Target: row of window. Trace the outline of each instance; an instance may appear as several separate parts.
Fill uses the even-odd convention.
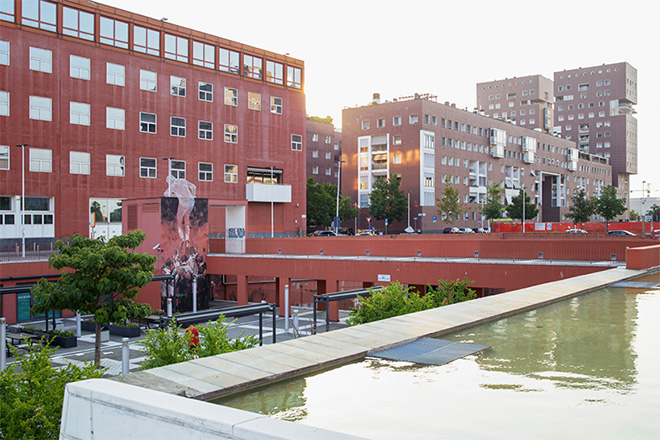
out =
[[[325,175],[327,176],[331,176],[333,173],[332,168],[328,168],[325,168]],[[312,174],[317,175],[319,174],[319,167],[317,166],[313,166],[312,169]],[[338,177],[338,173],[336,170],[334,173],[334,177]]]
[[[325,138],[325,143],[327,144],[331,144],[332,142],[332,136],[328,135],[326,135]],[[312,136],[312,141],[314,142],[318,142],[319,140],[319,134],[313,133]],[[336,143],[335,145],[337,145]]]
[[[329,160],[332,159],[332,152],[326,151],[324,157],[325,155],[325,159]],[[312,158],[318,158],[319,156],[319,151],[317,150],[313,150],[312,153]]]
[[[163,32],[164,45],[161,49],[161,32],[103,16],[98,17],[99,28],[95,29],[96,18],[95,14],[65,6],[63,6],[61,19],[62,33],[69,36],[120,48],[177,61],[242,76],[298,89],[302,89],[302,70],[297,67],[230,49],[216,46]],[[21,21],[22,25],[57,33],[58,12],[56,4],[45,0],[32,0],[22,2]],[[16,18],[13,1],[0,1],[0,20],[16,22]],[[128,32],[131,26],[133,32]]]

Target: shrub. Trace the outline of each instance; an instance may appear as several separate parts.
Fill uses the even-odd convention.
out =
[[[359,297],[357,307],[350,310],[350,315],[347,321],[348,325],[362,324],[427,309],[432,307],[428,297],[422,297],[411,287],[406,288],[397,281],[379,291],[374,292],[370,297]]]
[[[467,301],[476,298],[476,292],[468,287],[468,285],[473,283],[473,281],[466,278],[460,281],[459,280],[451,281],[439,280],[436,288],[429,286],[427,288],[427,295],[432,299],[433,307],[437,307]]]

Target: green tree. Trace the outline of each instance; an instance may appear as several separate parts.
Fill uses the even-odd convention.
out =
[[[442,194],[442,197],[436,200],[436,205],[438,209],[438,213],[446,223],[451,224],[460,219],[461,214],[465,211],[460,199],[460,195],[459,190],[452,186],[448,176],[445,179],[445,187]]]
[[[660,221],[660,206],[656,205],[658,204],[653,204],[655,205],[652,205],[648,212],[650,214],[653,216],[653,221],[656,222]]]
[[[327,182],[319,184],[314,182],[314,178],[307,178],[307,222],[308,226],[327,226],[331,225],[336,213],[337,193],[337,186]],[[350,197],[340,196],[339,211],[339,216],[345,220],[353,219],[359,215],[359,209],[353,206]]]
[[[100,333],[102,325],[113,323],[125,324],[127,320],[144,318],[152,311],[149,305],[137,303],[134,299],[141,289],[152,280],[156,257],[143,253],[132,252],[145,239],[145,233],[139,229],[127,234],[111,238],[106,242],[104,238],[91,239],[76,235],[72,236],[70,244],[59,241],[55,244],[59,252],[51,255],[49,259],[49,265],[63,272],[56,283],[51,283],[43,279],[32,288],[34,299],[33,313],[37,314],[52,310],[74,310],[86,314],[93,314],[96,325],[95,364],[99,365],[101,353]]]
[[[340,195],[339,217],[343,220],[351,220],[359,216],[360,211],[358,207],[354,205],[349,197]]]
[[[369,213],[375,218],[380,220],[387,219],[390,224],[395,220],[400,221],[404,218],[407,212],[407,198],[400,189],[401,177],[393,173],[389,179],[378,179],[374,182],[372,190],[369,197],[370,202]]]
[[[587,194],[584,188],[580,188],[579,190],[575,191],[571,197],[571,201],[572,203],[569,209],[569,213],[566,214],[566,217],[572,219],[574,224],[583,223],[588,222],[591,216],[594,212],[594,203],[592,199],[587,198]]]
[[[93,213],[96,222],[103,222],[104,218],[103,213],[102,213],[100,204],[96,201],[93,201],[90,208],[90,213]]]
[[[606,222],[606,231],[609,232],[609,222],[619,215],[625,213],[626,209],[626,198],[617,198],[617,192],[615,187],[608,185],[602,189],[600,197],[594,197],[595,208],[595,212],[603,217]]]
[[[0,372],[0,439],[53,439],[59,436],[65,386],[69,382],[102,377],[104,370],[95,369],[93,364],[74,365],[69,363],[66,367],[54,368],[49,361],[51,356],[55,354],[56,349],[36,345],[29,346],[27,353],[19,354],[14,347],[10,347],[17,361],[10,364]]]
[[[501,201],[502,190],[498,183],[493,183],[487,187],[487,198],[482,210],[482,214],[488,219],[492,220],[501,218],[505,208]]]
[[[510,218],[515,219],[522,219],[523,215],[523,189],[520,189],[519,195],[512,198],[512,204],[507,206],[507,211]],[[535,218],[538,213],[538,209],[536,205],[530,202],[530,196],[524,193],[525,213],[525,220],[529,220]]]

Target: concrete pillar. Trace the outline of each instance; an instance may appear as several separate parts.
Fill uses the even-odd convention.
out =
[[[237,276],[237,306],[248,305],[248,292],[247,275],[239,274]]]
[[[291,278],[287,277],[276,277],[276,283],[277,305],[279,308],[279,317],[285,317],[285,286],[291,286]]]

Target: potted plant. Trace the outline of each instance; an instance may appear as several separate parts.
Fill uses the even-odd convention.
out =
[[[125,337],[138,337],[142,334],[138,323],[132,322],[128,322],[124,324],[110,324],[109,327],[110,334],[113,335]]]
[[[59,346],[63,348],[69,348],[77,346],[77,338],[75,332],[67,330],[50,330],[46,333],[52,338],[50,340],[52,344]]]

